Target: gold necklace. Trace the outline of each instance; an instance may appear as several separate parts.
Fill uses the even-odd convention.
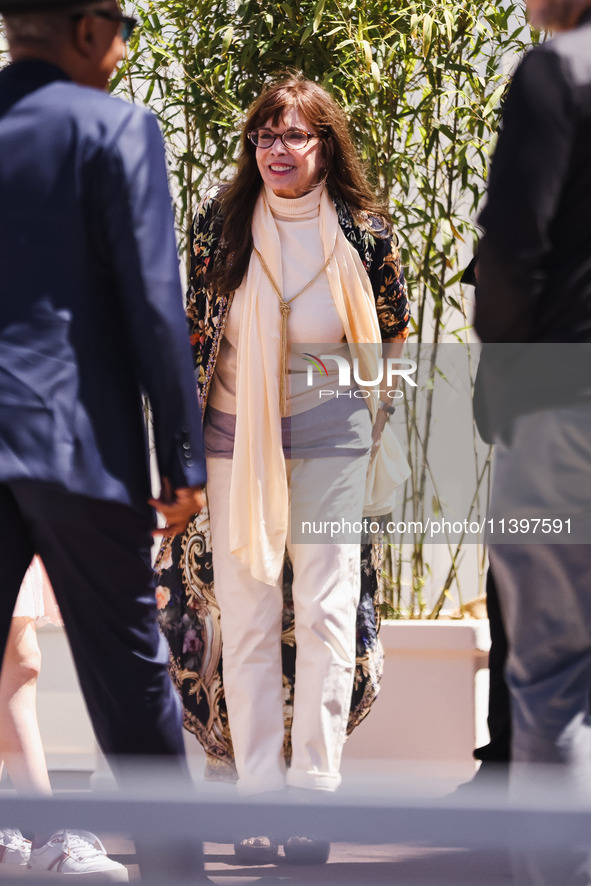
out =
[[[333,258],[336,244],[335,240],[332,251],[322,267],[311,280],[286,302],[275,280],[262,255],[257,248],[253,247],[258,257],[264,272],[279,301],[281,317],[281,332],[280,336],[281,364],[280,371],[281,375],[280,390],[280,410],[281,416],[286,416],[287,398],[287,320],[290,313],[292,303],[314,283],[328,267]]]

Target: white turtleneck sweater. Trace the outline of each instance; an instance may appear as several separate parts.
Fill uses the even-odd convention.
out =
[[[265,186],[266,197],[277,226],[280,241],[284,292],[283,297],[287,302],[306,285],[322,267],[325,260],[319,230],[319,208],[322,186],[301,197],[290,199],[279,197],[269,187]],[[308,289],[296,298],[292,305],[287,324],[288,345],[315,343],[336,343],[344,340],[344,330],[336,310],[326,275],[324,272]],[[236,290],[221,344],[208,402],[217,411],[236,415],[236,363],[239,332],[240,304],[245,292],[242,285]],[[313,388],[298,383],[297,389],[302,391],[289,400],[290,413],[294,414],[319,404],[318,388],[337,389],[337,369],[328,378],[316,376],[317,382]],[[292,367],[299,373],[308,370],[303,360],[300,365]]]

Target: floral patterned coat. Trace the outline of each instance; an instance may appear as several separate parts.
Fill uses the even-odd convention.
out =
[[[214,778],[235,778],[232,745],[224,696],[222,673],[222,645],[219,612],[215,598],[208,512],[204,510],[196,516],[183,536],[164,541],[156,565],[160,575],[157,591],[160,626],[170,645],[170,673],[184,700],[184,726],[196,735],[207,755],[207,776]],[[219,246],[222,224],[218,201],[219,187],[207,192],[196,214],[192,232],[191,269],[187,303],[199,401],[204,414],[217,358],[233,295],[220,295],[207,286],[206,271]],[[377,314],[383,338],[406,338],[410,310],[398,251],[393,238],[385,236],[379,219],[368,216],[366,226],[357,225],[350,211],[340,199],[333,198],[340,226],[349,241],[357,251],[369,276],[376,301]],[[381,545],[377,543],[361,546],[362,587],[357,619],[357,663],[348,728],[349,733],[367,714],[378,692],[384,654],[378,638],[378,577],[381,564]],[[291,756],[290,735],[295,677],[295,648],[293,602],[291,594],[291,565],[287,556],[284,570],[283,661],[285,737],[284,752],[287,764]]]

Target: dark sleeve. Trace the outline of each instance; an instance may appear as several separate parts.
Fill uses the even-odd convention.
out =
[[[460,284],[475,286],[476,284],[476,268],[478,260],[478,257],[476,253],[464,270],[460,279]]]
[[[406,282],[402,268],[398,249],[392,237],[380,238],[376,237],[369,275],[376,302],[378,320],[383,339],[390,338],[406,339],[408,335],[408,326],[410,318],[410,308],[407,296]]]
[[[475,329],[482,340],[489,342],[529,341],[538,300],[545,284],[545,262],[551,247],[550,232],[569,166],[575,123],[568,85],[559,57],[550,49],[542,47],[530,52],[517,70],[508,93],[500,135],[490,171],[487,203],[479,219],[485,233],[479,245],[476,296]]]
[[[132,109],[111,145],[104,149],[101,195],[108,243],[121,307],[121,321],[126,323],[130,350],[140,384],[149,398],[152,409],[157,460],[161,476],[169,478],[173,488],[200,485],[206,480],[198,404],[194,387],[189,341],[183,307],[173,213],[168,185],[163,142],[155,116],[139,109]]]
[[[222,218],[218,200],[219,188],[212,188],[204,197],[199,205],[192,224],[190,240],[190,268],[186,302],[186,312],[189,325],[191,343],[193,350],[193,362],[198,374],[202,366],[205,338],[207,313],[209,306],[209,289],[206,279],[207,270],[215,259],[215,253],[218,246],[222,225]]]

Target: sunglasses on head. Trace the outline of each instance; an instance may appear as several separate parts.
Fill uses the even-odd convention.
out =
[[[119,24],[119,28],[120,36],[123,42],[127,42],[138,23],[138,19],[132,16],[128,16],[116,11],[98,9],[76,12],[71,18],[78,19],[87,16],[99,17]]]

